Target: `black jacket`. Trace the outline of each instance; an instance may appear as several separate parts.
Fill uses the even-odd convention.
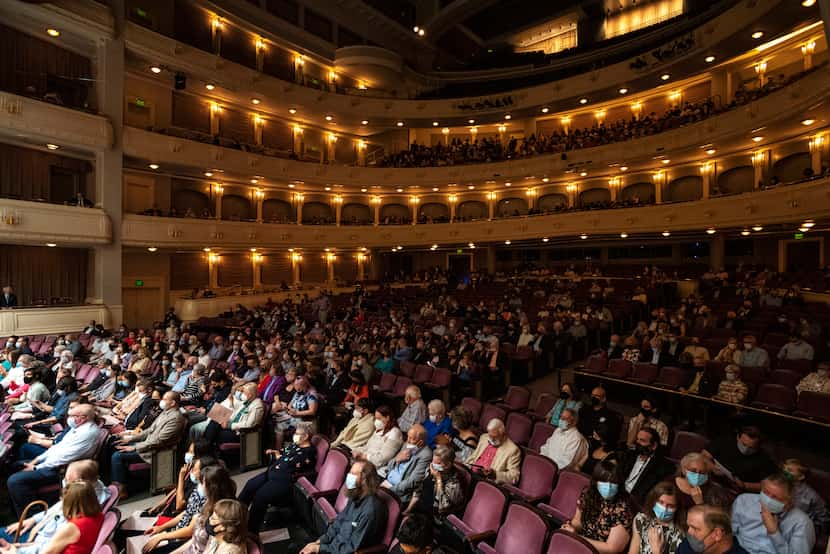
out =
[[[662,454],[660,448],[653,454],[639,475],[633,489],[629,493],[638,505],[642,506],[648,494],[655,485],[662,481],[675,471],[674,465],[669,462]],[[635,465],[639,456],[635,450],[628,450],[623,456],[620,465],[620,474],[623,481],[623,486],[628,479]]]
[[[17,296],[13,293],[9,294],[8,300],[4,294],[0,293],[0,308],[6,308],[15,307],[18,305],[18,301]]]

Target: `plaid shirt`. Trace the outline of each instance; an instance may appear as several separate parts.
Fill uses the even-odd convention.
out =
[[[740,381],[731,382],[724,380],[719,384],[718,393],[714,396],[717,399],[736,404],[741,404],[746,400],[748,393],[748,388],[746,384]]]

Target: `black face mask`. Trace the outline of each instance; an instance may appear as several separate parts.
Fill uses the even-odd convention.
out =
[[[652,414],[652,410],[641,408],[640,412],[643,416],[647,418],[651,416]]]
[[[600,398],[598,397],[592,396],[591,399],[591,405],[593,406],[597,406],[601,405],[602,402]]]
[[[217,531],[216,527],[217,526],[213,524],[208,520],[205,524],[205,529],[209,536],[215,536],[217,533],[222,531]]]
[[[564,400],[565,400],[569,399],[571,395],[569,393],[565,391],[561,391],[560,394],[560,398]]]
[[[24,384],[31,384],[33,380],[33,378],[31,377],[25,377],[24,375]]]
[[[649,456],[652,454],[652,450],[650,446],[645,446],[637,444],[636,449],[637,453],[642,456]]]

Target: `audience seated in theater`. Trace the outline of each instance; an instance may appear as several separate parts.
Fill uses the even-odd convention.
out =
[[[428,515],[416,512],[409,515],[402,521],[397,534],[398,545],[394,549],[390,551],[393,554],[444,554],[444,551],[439,547],[434,545],[435,535],[433,520]]]
[[[621,475],[617,462],[612,460],[605,460],[596,465],[592,475],[590,485],[583,490],[577,502],[577,507],[573,518],[562,525],[563,530],[579,534],[589,542],[597,551],[610,554],[624,552],[630,541],[633,515],[628,499],[628,495],[623,487],[624,479]]]
[[[727,345],[723,347],[715,357],[715,361],[727,364],[738,364],[740,353],[738,349],[738,338],[732,337],[728,339]]]
[[[597,425],[601,423],[606,423],[611,427],[610,432],[614,437],[619,436],[622,418],[620,414],[611,410],[607,406],[607,398],[605,389],[601,387],[596,387],[591,391],[590,404],[583,406],[579,412],[578,423],[578,427],[581,434],[586,437],[592,436]]]
[[[366,446],[375,433],[375,418],[373,413],[370,399],[365,397],[356,399],[352,413],[352,417],[330,446],[334,448],[342,446],[353,452],[357,449]]]
[[[591,475],[595,466],[605,459],[617,459],[620,451],[618,448],[618,435],[611,435],[612,427],[607,423],[600,423],[596,427],[592,436],[588,438],[589,442],[589,455],[581,470],[584,474]]]
[[[290,401],[286,404],[281,403],[280,410],[275,416],[277,432],[281,434],[296,427],[299,423],[305,422],[311,424],[312,430],[316,430],[318,409],[320,404],[317,392],[310,382],[308,376],[298,375],[293,382],[294,393]]]
[[[568,469],[578,471],[588,458],[588,442],[580,433],[577,427],[578,416],[575,410],[567,408],[561,412],[558,427],[540,448],[540,454],[552,460],[560,470]]]
[[[299,554],[351,554],[363,547],[377,544],[381,539],[387,520],[387,510],[385,502],[376,494],[381,482],[374,465],[369,462],[359,461],[353,464],[346,479],[348,501],[344,510],[339,513],[323,535],[317,541],[307,544]]]
[[[43,371],[49,371],[40,362],[25,370],[23,379],[24,385],[16,389],[23,394],[15,398],[12,394],[8,395],[4,403],[11,408],[14,412],[31,413],[35,404],[48,402],[51,396],[50,392],[42,380]]]
[[[619,457],[619,468],[620,474],[624,481],[624,487],[633,502],[641,506],[647,494],[656,484],[665,479],[673,473],[674,467],[664,456],[659,440],[659,435],[653,428],[643,427],[637,432],[633,450],[629,449]]]
[[[248,382],[238,388],[232,398],[227,399],[232,410],[229,420],[221,425],[215,421],[209,420],[204,432],[205,439],[214,444],[218,444],[239,441],[239,435],[246,432],[259,427],[263,420],[265,413],[265,406],[257,394],[257,383]]]
[[[517,445],[507,436],[504,422],[495,418],[488,422],[486,432],[480,438],[476,448],[466,461],[474,473],[493,479],[498,483],[516,484],[520,478],[521,452]]]
[[[792,333],[789,337],[788,343],[782,346],[779,350],[777,356],[779,360],[813,360],[814,356],[814,348],[797,333]]]
[[[190,476],[197,462],[201,459],[213,460],[212,456],[208,458],[214,447],[205,440],[200,440],[189,444],[184,456],[184,462],[179,471],[176,486],[155,505],[141,513],[146,517],[154,516],[175,517],[180,511],[184,509],[188,500],[198,484]]]
[[[99,429],[96,423],[96,413],[94,405],[80,404],[69,409],[66,420],[69,430],[56,440],[53,445],[29,461],[20,462],[20,468],[8,478],[7,486],[12,507],[19,516],[25,507],[32,501],[42,497],[38,490],[46,486],[60,483],[61,479],[60,471],[62,467],[74,461],[90,458],[95,452]]]
[[[385,478],[381,486],[393,492],[405,505],[409,502],[422,481],[426,477],[427,471],[432,459],[432,450],[426,444],[426,430],[420,423],[411,427],[407,433],[407,439],[396,456],[387,463],[386,467],[382,469],[381,473]]]
[[[405,511],[409,514],[417,512],[433,515],[439,519],[451,513],[457,513],[465,504],[465,494],[464,487],[458,476],[458,470],[454,467],[455,453],[449,446],[440,445],[435,448],[426,478],[420,483],[409,504]]]
[[[621,354],[620,358],[632,363],[640,361],[641,350],[638,346],[638,339],[633,336],[629,336],[624,339],[624,348]]]
[[[824,393],[830,393],[830,364],[823,362],[818,364],[816,371],[809,374],[800,381],[796,387],[796,389],[799,394],[804,391]]]
[[[677,488],[678,515],[682,520],[693,506],[705,505],[718,507],[726,509],[731,505],[734,495],[712,478],[712,465],[706,456],[698,452],[690,452],[681,459],[674,481]]]
[[[117,452],[113,453],[111,461],[111,469],[112,483],[118,487],[122,497],[127,496],[128,471],[129,464],[152,461],[152,452],[169,447],[177,443],[186,423],[186,418],[180,413],[179,394],[171,391],[165,393],[160,403],[161,413],[148,428],[136,433],[125,434],[120,435],[116,445]]]
[[[367,460],[377,467],[385,467],[390,460],[397,454],[403,444],[404,439],[390,407],[386,405],[380,405],[375,410],[372,423],[373,431],[365,445],[351,448],[352,457],[356,460]]]
[[[609,343],[609,347],[604,351],[608,359],[617,359],[622,358],[623,353],[622,340],[619,334],[612,334]]]
[[[728,480],[731,487],[740,492],[759,492],[761,488],[761,480],[775,472],[777,468],[761,444],[761,432],[759,428],[751,425],[744,425],[738,431],[736,438],[726,436],[713,442],[703,453],[708,457],[716,474]],[[725,473],[724,469],[730,473]]]
[[[404,398],[405,408],[398,419],[398,426],[403,433],[407,433],[413,425],[419,424],[427,419],[427,408],[421,397],[421,391],[417,385],[412,385],[406,388]]]
[[[672,364],[672,360],[670,356],[663,348],[663,341],[658,335],[649,340],[649,347],[640,352],[639,362],[653,364],[661,367]]]
[[[422,422],[423,425],[427,432],[426,443],[430,448],[435,448],[436,444],[436,439],[441,435],[451,435],[453,429],[451,420],[446,413],[446,408],[443,401],[439,399],[434,399],[428,403],[428,411],[429,417]]]
[[[782,552],[801,553],[811,553],[816,540],[813,524],[808,515],[793,504],[793,483],[784,474],[776,473],[764,479],[760,486],[760,493],[744,493],[737,497],[733,503],[731,516],[733,532],[738,542],[744,549],[753,554],[777,554]]]
[[[770,365],[769,355],[766,350],[757,346],[756,338],[752,335],[746,335],[744,338],[744,347],[738,358],[738,365],[746,367],[763,368],[768,369]]]
[[[453,429],[451,434],[447,435],[438,436],[436,440],[437,444],[442,445],[450,446],[456,454],[456,459],[463,461],[467,460],[477,446],[479,441],[479,436],[474,432],[470,414],[462,406],[458,406],[452,410],[451,417]]]
[[[248,528],[251,532],[258,533],[263,524],[268,506],[287,506],[291,500],[291,490],[294,480],[302,474],[310,474],[314,470],[316,459],[316,451],[311,442],[310,426],[306,424],[299,424],[294,431],[293,440],[285,445],[282,451],[266,450],[266,455],[271,457],[270,464],[266,470],[248,481],[239,495],[239,500],[249,506]]]
[[[679,340],[677,334],[673,332],[669,332],[667,335],[667,339],[664,345],[664,350],[675,364],[687,347],[683,341]]]
[[[799,459],[791,458],[784,461],[781,468],[783,475],[792,481],[793,485],[792,497],[794,506],[800,509],[809,516],[814,526],[817,535],[822,531],[827,531],[830,526],[830,515],[825,500],[805,481],[809,470]]]
[[[735,404],[743,404],[747,400],[749,389],[746,383],[742,382],[740,378],[741,367],[733,364],[725,367],[725,379],[719,384],[717,393],[712,397],[716,399]]]
[[[668,445],[669,430],[666,424],[659,419],[659,411],[657,407],[657,402],[654,398],[646,397],[640,401],[640,410],[636,416],[632,417],[629,421],[626,444],[630,449],[635,447],[638,432],[644,428],[650,428],[656,431],[659,436],[659,444],[664,447]]]
[[[559,427],[560,419],[563,410],[568,409],[578,415],[582,408],[582,403],[579,399],[579,395],[573,384],[569,383],[563,383],[560,387],[560,394],[558,399],[551,410],[545,416],[549,423],[555,427]]]
[[[748,554],[746,550],[740,545],[733,534],[731,517],[728,508],[706,505],[693,506],[689,512],[686,523],[686,538],[682,541],[677,550],[677,554],[709,553],[714,554]]]
[[[677,495],[675,487],[671,482],[659,482],[651,489],[646,497],[641,511],[634,517],[632,529],[632,537],[627,554],[658,554],[667,553],[674,554],[685,536],[685,530],[677,515]]]

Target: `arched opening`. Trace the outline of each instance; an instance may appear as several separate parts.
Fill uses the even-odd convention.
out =
[[[702,177],[692,175],[690,176],[681,177],[670,182],[667,188],[667,196],[666,200],[670,202],[681,202],[698,200],[702,198]]]
[[[204,194],[198,191],[189,189],[176,190],[173,194],[173,207],[179,216],[201,217],[204,216],[211,217],[213,216],[208,197]]]
[[[655,191],[654,184],[649,182],[638,182],[627,186],[620,191],[620,196],[619,200],[624,203],[633,204],[642,204],[653,203],[655,199]]]
[[[332,209],[330,205],[322,202],[309,202],[303,204],[302,213],[302,224],[334,224],[334,217]]]
[[[580,206],[583,208],[596,208],[603,207],[609,204],[611,200],[610,191],[606,188],[593,188],[581,192],[579,196],[580,202]]]
[[[407,206],[400,204],[387,204],[381,207],[381,223],[386,225],[391,224],[404,224],[411,223],[411,211]]]
[[[293,208],[287,201],[276,199],[267,199],[263,201],[262,213],[263,221],[270,223],[286,223],[294,221],[297,218]]]
[[[528,214],[528,204],[526,198],[514,197],[510,197],[499,200],[496,207],[496,217],[515,217]]]
[[[713,194],[727,195],[753,191],[754,169],[752,166],[738,166],[725,171],[718,176],[717,183],[717,191],[713,191]]]
[[[448,222],[450,213],[448,206],[447,205],[439,203],[432,202],[421,205],[419,212],[420,219],[427,223],[441,223]]]
[[[471,200],[463,202],[458,206],[456,214],[458,219],[462,221],[468,221],[480,219],[487,219],[488,215],[488,210],[486,204],[480,201]]]
[[[245,221],[255,219],[252,215],[252,210],[250,201],[245,197],[233,194],[227,194],[222,196],[222,220]]]
[[[548,194],[539,198],[538,203],[538,209],[543,212],[552,212],[567,208],[568,203],[568,199],[565,194],[557,193],[551,193],[553,194]]]
[[[341,210],[341,225],[360,225],[371,224],[373,221],[373,217],[371,209],[367,205],[356,203],[350,203],[343,206]]]
[[[812,170],[810,154],[805,152],[799,152],[791,154],[780,159],[773,164],[772,175],[782,183],[794,182],[806,178],[812,174]]]

